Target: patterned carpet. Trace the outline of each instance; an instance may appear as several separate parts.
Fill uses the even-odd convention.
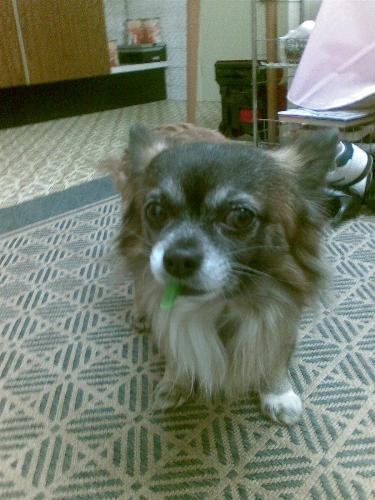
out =
[[[365,216],[326,234],[327,255],[334,272],[331,289],[316,314],[306,313],[301,324],[301,341],[291,372],[296,389],[304,395],[306,407],[302,421],[292,429],[275,425],[260,414],[257,398],[252,396],[229,406],[224,402],[209,405],[195,399],[175,412],[163,413],[152,411],[152,392],[162,373],[163,361],[153,347],[149,333],[135,331],[132,308],[133,290],[131,277],[118,261],[113,242],[119,227],[120,211],[118,196],[112,196],[1,235],[0,243],[0,498],[55,499],[273,499],[369,499],[375,496],[375,301],[375,219]]]
[[[40,196],[63,190],[101,176],[97,167],[99,163],[110,155],[121,155],[126,143],[130,124],[137,122],[151,128],[167,123],[180,122],[186,120],[186,102],[167,100],[68,118],[8,129],[0,130],[0,207],[10,206]],[[217,128],[221,119],[221,104],[217,102],[199,102],[197,106],[197,124],[211,128]]]

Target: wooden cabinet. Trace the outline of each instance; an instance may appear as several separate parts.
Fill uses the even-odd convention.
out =
[[[26,82],[26,78],[23,66],[17,31],[16,21],[13,10],[12,0],[1,0],[0,17],[0,87],[7,87],[25,84]]]
[[[1,77],[3,72],[3,61],[8,61],[7,78],[0,79],[0,86],[18,85],[24,83],[34,84],[82,78],[109,74],[110,68],[103,10],[102,0],[14,0],[0,0],[5,3],[8,10],[7,15],[2,12],[0,20],[0,34],[14,26],[13,41],[13,53],[11,49],[11,40],[2,36],[0,49]],[[23,54],[23,60],[19,54]],[[18,22],[18,33],[16,28]]]

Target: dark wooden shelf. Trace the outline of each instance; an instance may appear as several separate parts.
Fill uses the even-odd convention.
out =
[[[158,101],[166,99],[165,67],[141,70],[88,78],[36,85],[5,88],[0,89],[0,125],[1,129],[61,118]]]

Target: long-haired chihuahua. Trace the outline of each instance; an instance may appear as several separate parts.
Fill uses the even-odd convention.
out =
[[[301,311],[319,291],[324,275],[320,251],[325,179],[334,162],[337,144],[337,131],[324,130],[307,134],[290,146],[274,151],[263,150],[241,142],[228,140],[219,133],[184,124],[150,131],[139,125],[132,126],[125,158],[114,167],[114,175],[126,203],[119,243],[134,277],[137,306],[146,316],[166,360],[165,373],[156,390],[155,407],[165,409],[182,404],[196,388],[208,398],[221,393],[232,399],[253,390],[259,393],[262,410],[275,421],[290,425],[298,421],[303,409],[301,398],[293,391],[288,374],[288,365],[295,348]]]

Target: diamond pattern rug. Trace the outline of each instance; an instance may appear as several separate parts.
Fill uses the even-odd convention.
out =
[[[0,236],[0,498],[61,499],[119,498],[124,499],[361,499],[375,497],[375,218],[364,216],[326,234],[326,252],[333,271],[332,284],[316,312],[307,311],[301,322],[301,340],[291,370],[294,386],[305,398],[305,411],[300,424],[290,428],[278,426],[261,415],[257,398],[252,395],[229,406],[225,401],[209,404],[195,399],[174,412],[161,413],[152,410],[153,389],[162,375],[163,361],[153,346],[149,333],[136,330],[134,326],[132,278],[115,253],[114,240],[119,228],[121,213],[119,197],[106,195],[104,199],[78,207],[53,216],[45,209],[44,219]]]

